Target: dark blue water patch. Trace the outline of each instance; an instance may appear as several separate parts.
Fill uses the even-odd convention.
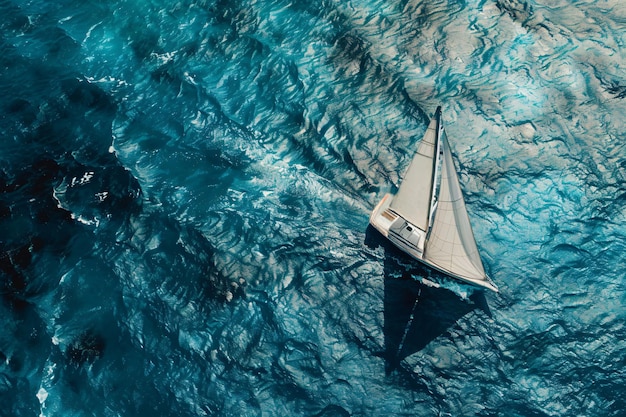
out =
[[[34,415],[38,412],[39,407],[32,384],[32,378],[40,376],[45,363],[45,359],[49,354],[49,335],[35,305],[24,296],[21,288],[8,288],[4,285],[0,290],[0,324],[3,330],[0,336],[0,397],[6,404],[3,410],[3,415]],[[6,272],[2,270],[2,277],[5,284]],[[5,266],[5,258],[0,261]]]
[[[131,216],[138,214],[141,206],[141,189],[136,179],[125,169],[119,165],[111,157],[111,166],[97,167],[90,167],[76,162],[67,165],[65,177],[54,187],[54,196],[61,207],[71,213],[72,217],[81,223],[105,227],[108,222],[113,221],[116,228]]]
[[[19,170],[38,159],[49,160],[61,165],[73,158],[77,158],[86,163],[107,164],[108,152],[111,142],[111,122],[115,106],[109,97],[97,87],[83,80],[72,78],[56,82],[43,94],[34,89],[24,89],[19,93],[18,97],[7,103],[5,109],[14,116],[10,119],[13,123],[7,126],[7,133],[12,139],[7,141],[4,156],[7,161],[4,170]]]
[[[67,97],[71,106],[73,107],[75,112],[88,115],[92,112],[97,112],[99,117],[105,119],[109,118],[109,123],[116,109],[116,105],[111,96],[96,85],[79,78],[75,79],[63,80],[61,85],[63,92]]]
[[[30,24],[28,17],[21,11],[20,7],[14,4],[10,1],[3,1],[1,6],[3,11],[4,11],[2,20],[0,20],[0,27],[2,30],[3,34],[24,31]]]
[[[367,41],[359,37],[357,33],[343,33],[336,38],[334,45],[335,55],[330,58],[338,64],[342,61],[345,61],[344,66],[346,66],[354,63],[359,65],[359,72],[366,70],[365,65],[372,65],[372,57],[368,54],[368,50],[371,46]]]
[[[102,356],[106,347],[105,339],[100,335],[89,329],[78,335],[68,348],[66,353],[68,357],[70,365],[77,367],[93,363]]]
[[[328,405],[322,410],[318,413],[312,417],[347,417],[353,415],[348,411],[341,406],[333,405]]]
[[[67,239],[68,234],[63,233],[63,228],[71,223],[69,213],[59,208],[52,194],[53,187],[60,179],[62,175],[62,168],[55,160],[41,159],[32,165],[24,167],[20,171],[5,175],[5,182],[1,197],[6,208],[2,221],[4,233],[1,241],[6,250],[19,247],[30,241],[37,242],[32,245],[36,250],[48,242],[55,246]],[[47,229],[49,233],[43,232],[40,228]],[[69,230],[74,229],[70,225]]]
[[[2,293],[6,300],[13,308],[18,309],[22,307],[26,301],[20,297],[27,288],[27,279],[23,271],[30,265],[32,258],[31,251],[33,247],[29,244],[9,249],[5,247],[5,251],[0,258],[0,269],[3,273],[4,277],[3,284]]]
[[[616,80],[612,80],[608,81],[602,78],[599,78],[606,91],[618,99],[622,99],[626,98],[626,85],[622,82]]]
[[[522,0],[500,0],[496,2],[496,6],[504,13],[508,13],[513,20],[518,20],[523,23],[527,21],[533,14],[533,9],[531,5],[527,2]]]
[[[140,61],[147,60],[154,54],[163,52],[159,44],[159,31],[157,27],[150,27],[150,25],[145,25],[143,18],[139,15],[135,15],[129,20],[127,29],[121,33],[122,36],[126,35],[130,40],[129,44],[136,58]]]
[[[16,98],[6,104],[4,109],[7,114],[11,115],[10,119],[13,119],[17,124],[23,128],[31,125],[36,121],[38,109],[29,101],[25,99],[20,98]]]

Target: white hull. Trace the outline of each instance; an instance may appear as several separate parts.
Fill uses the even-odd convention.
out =
[[[424,249],[426,236],[426,232],[413,225],[397,213],[392,210],[390,206],[394,196],[390,194],[386,194],[371,213],[370,218],[370,224],[394,245],[413,258],[438,271],[461,281],[497,292],[497,287],[491,283],[489,279],[479,280],[453,273],[435,264],[424,258]]]

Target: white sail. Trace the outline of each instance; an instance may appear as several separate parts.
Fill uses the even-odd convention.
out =
[[[431,121],[423,138],[419,145],[415,154],[405,174],[399,189],[390,206],[392,210],[400,215],[411,223],[424,231],[428,228],[432,196],[432,188],[434,180],[436,161],[436,145],[438,122],[439,117],[434,117]]]
[[[424,254],[424,260],[451,274],[474,281],[483,281],[489,284],[489,280],[486,276],[470,223],[462,193],[447,139],[444,131],[441,139],[442,141],[443,155],[441,181],[437,206]]]

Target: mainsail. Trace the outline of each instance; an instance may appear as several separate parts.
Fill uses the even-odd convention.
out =
[[[443,153],[441,180],[437,206],[424,254],[424,260],[447,272],[460,277],[472,280],[488,282],[478,250],[466,209],[464,200],[447,139],[444,131],[441,139],[442,143]]]
[[[433,186],[435,178],[435,171],[437,160],[437,140],[439,125],[439,117],[440,111],[438,107],[436,116],[432,119],[422,140],[405,174],[399,189],[390,206],[393,210],[414,225],[424,231],[428,229],[432,198]]]

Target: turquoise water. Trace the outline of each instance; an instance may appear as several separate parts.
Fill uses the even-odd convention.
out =
[[[618,1],[273,1],[127,1],[93,2],[0,0],[0,190],[0,416],[46,416],[623,416],[625,383],[626,144],[626,5]],[[502,292],[486,294],[422,268],[385,243],[368,225],[369,212],[385,192],[394,191],[430,116],[440,104],[485,268]]]

